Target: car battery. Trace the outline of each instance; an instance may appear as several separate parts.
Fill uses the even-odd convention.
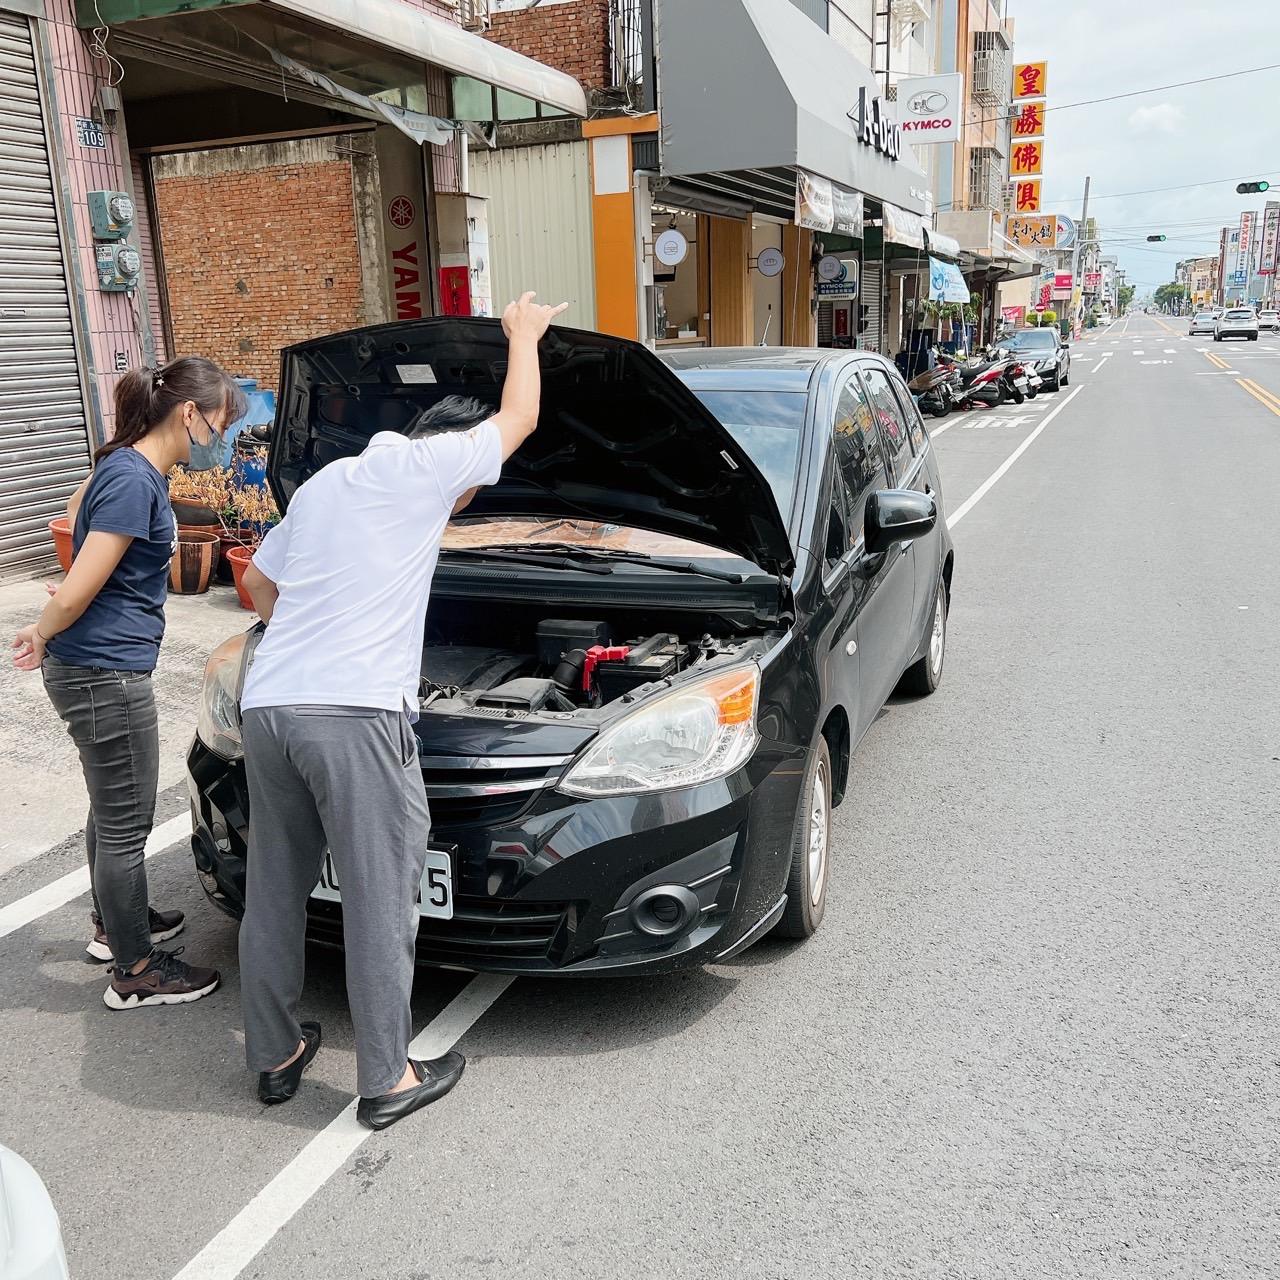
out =
[[[609,646],[611,642],[609,624],[603,621],[564,619],[545,619],[538,623],[536,631],[536,647],[538,662],[545,668],[554,668],[559,664],[563,655],[576,649],[589,650],[596,646]]]
[[[670,677],[678,672],[687,662],[688,647],[681,644],[676,635],[657,635],[630,646],[626,658],[598,662],[594,668],[594,682],[603,702],[608,703],[643,685]]]

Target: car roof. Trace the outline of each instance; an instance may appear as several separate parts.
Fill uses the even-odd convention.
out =
[[[730,347],[685,349],[659,352],[660,357],[686,385],[693,389],[746,389],[764,391],[805,393],[813,382],[815,375],[831,364],[840,363],[855,355],[872,357],[875,353],[819,348]]]

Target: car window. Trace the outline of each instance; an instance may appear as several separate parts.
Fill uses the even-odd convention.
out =
[[[864,366],[862,370],[878,424],[881,431],[890,471],[897,478],[904,476],[911,466],[912,458],[908,427],[905,418],[887,374],[876,366]]]
[[[888,376],[909,429],[911,452],[916,455],[923,451],[925,444],[925,431],[923,418],[914,397],[907,388],[901,376],[891,371]]]
[[[1053,330],[1022,330],[1012,336],[1005,345],[1009,351],[1053,351],[1057,345],[1057,335]]]
[[[1253,312],[1248,310],[1232,310],[1225,313],[1224,319],[1233,320],[1244,320],[1253,318]]]
[[[837,399],[833,429],[837,463],[847,489],[848,523],[848,537],[850,547],[861,536],[866,499],[872,491],[887,486],[887,474],[879,435],[874,414],[865,391],[856,374],[850,373]]]
[[[798,481],[798,463],[807,402],[807,393],[743,390],[700,390],[695,392],[698,398],[725,427],[766,477],[784,521],[790,518]]]

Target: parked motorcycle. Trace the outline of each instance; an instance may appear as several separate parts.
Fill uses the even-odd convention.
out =
[[[1005,372],[1011,361],[1007,358],[988,359],[983,356],[963,364],[948,357],[940,357],[950,374],[949,385],[958,408],[995,407],[1004,403],[1010,393],[1005,381]]]
[[[920,411],[935,417],[946,417],[955,405],[950,383],[951,374],[945,367],[939,366],[921,373],[907,384]]]

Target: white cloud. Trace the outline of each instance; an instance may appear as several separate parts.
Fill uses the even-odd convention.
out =
[[[1179,132],[1185,120],[1185,114],[1182,108],[1167,101],[1156,105],[1140,107],[1129,116],[1128,122],[1133,133],[1154,133],[1159,132],[1171,134]]]

